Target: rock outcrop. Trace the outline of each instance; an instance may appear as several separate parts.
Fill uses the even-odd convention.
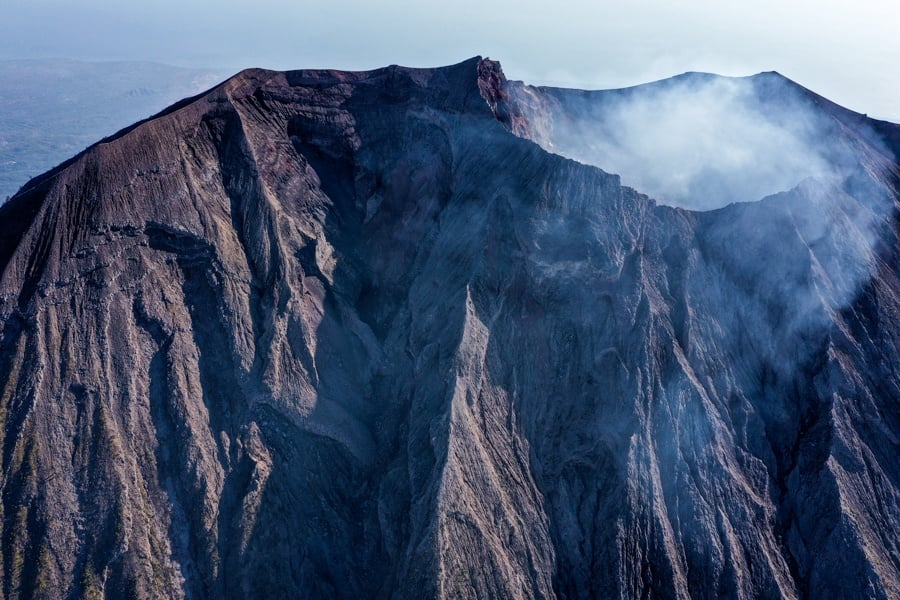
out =
[[[528,99],[490,60],[475,60],[431,70],[391,67],[365,73],[251,70],[100,143],[27,185],[0,210],[0,474],[2,598],[314,597],[319,598],[900,598],[900,465],[900,219],[900,127],[863,118],[807,93],[811,107],[831,123],[829,143],[845,146],[839,179],[813,180],[759,201],[699,213],[660,205],[600,169],[545,151],[551,107],[569,111],[565,93],[530,87]]]

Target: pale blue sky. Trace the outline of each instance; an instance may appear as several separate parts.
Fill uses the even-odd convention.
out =
[[[765,0],[758,1],[688,0],[677,2],[655,0],[551,2],[501,0],[444,2],[325,0],[288,2],[283,0],[154,0],[138,3],[102,0],[0,0],[0,59],[62,57],[93,60],[150,60],[189,66],[294,68],[317,67],[364,69],[395,63],[416,66],[450,64],[478,54],[501,60],[508,77],[568,87],[619,87],[697,69],[739,76],[774,69],[852,109],[900,122],[900,35],[900,2],[885,0]]]

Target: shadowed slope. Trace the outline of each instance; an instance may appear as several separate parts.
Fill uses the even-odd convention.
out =
[[[494,62],[474,59],[442,70],[390,67],[366,73],[245,71],[211,91],[89,149],[0,208],[0,226],[0,410],[2,414],[3,596],[318,597],[891,597],[898,593],[896,440],[898,429],[896,162],[847,124],[856,157],[842,181],[810,182],[762,201],[699,214],[658,205],[607,172],[551,154],[521,137],[535,127]]]

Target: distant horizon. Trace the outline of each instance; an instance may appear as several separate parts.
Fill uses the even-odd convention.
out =
[[[690,73],[698,73],[728,78],[739,78],[750,77],[768,72],[775,72],[839,105],[872,119],[892,122],[900,124],[900,108],[893,117],[864,111],[857,107],[845,104],[835,99],[815,88],[787,75],[778,69],[766,69],[745,73],[727,74],[706,70],[689,69],[650,79],[610,86],[603,86],[587,81],[575,81],[528,79],[512,75],[501,57],[476,54],[443,64],[417,64],[387,63],[365,68],[346,68],[321,65],[304,65],[288,68],[278,68],[256,65],[230,66],[226,65],[180,64],[160,60],[144,59],[98,58],[77,58],[61,56],[45,56],[21,58],[0,58],[0,63],[35,62],[65,62],[89,64],[147,64],[188,71],[221,72],[224,80],[243,70],[257,68],[275,71],[330,69],[345,71],[370,71],[396,64],[403,67],[416,68],[434,68],[456,64],[479,56],[499,62],[508,79],[521,81],[528,85],[565,88],[589,91],[597,91],[621,89],[662,81]]]
[[[849,109],[884,119],[900,121],[899,37],[894,30],[900,19],[900,5],[878,0],[860,0],[851,5],[841,0],[798,0],[787,4],[768,0],[727,6],[710,0],[687,0],[676,5],[655,0],[609,0],[603,3],[572,0],[549,7],[534,0],[458,0],[451,4],[428,5],[407,0],[387,0],[376,5],[355,0],[310,3],[264,0],[251,5],[233,0],[159,0],[138,4],[113,3],[109,0],[7,0],[0,26],[0,59],[61,58],[89,61],[144,61],[189,68],[238,70],[251,67],[285,70],[308,68],[367,70],[387,65],[442,66],[479,54],[501,61],[508,77],[534,84],[587,89],[613,89],[649,82],[692,70],[734,77],[773,70]]]

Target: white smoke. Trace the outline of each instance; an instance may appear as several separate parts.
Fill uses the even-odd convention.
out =
[[[762,102],[750,79],[732,79],[692,74],[664,82],[617,92],[605,92],[586,97],[582,107],[567,101],[564,111],[554,115],[545,147],[551,151],[620,175],[624,183],[656,199],[659,203],[698,210],[715,209],[734,202],[754,201],[794,187],[807,178],[822,178],[832,174],[833,164],[823,155],[824,120],[788,91],[776,102]]]
[[[791,374],[818,349],[823,336],[834,323],[836,314],[856,301],[867,283],[877,275],[879,241],[891,238],[895,193],[889,174],[895,167],[894,156],[865,121],[832,105],[776,74],[737,79],[693,74],[625,90],[598,92],[510,86],[512,97],[528,124],[527,135],[549,151],[620,175],[622,182],[655,199],[658,203],[696,211],[722,210],[696,218],[695,257],[669,257],[676,272],[694,273],[687,293],[699,319],[710,319],[721,332],[724,346],[757,356],[778,373]],[[561,226],[557,244],[541,243],[541,247],[572,247],[583,241],[570,227]],[[567,263],[561,271],[570,276],[575,268]]]

